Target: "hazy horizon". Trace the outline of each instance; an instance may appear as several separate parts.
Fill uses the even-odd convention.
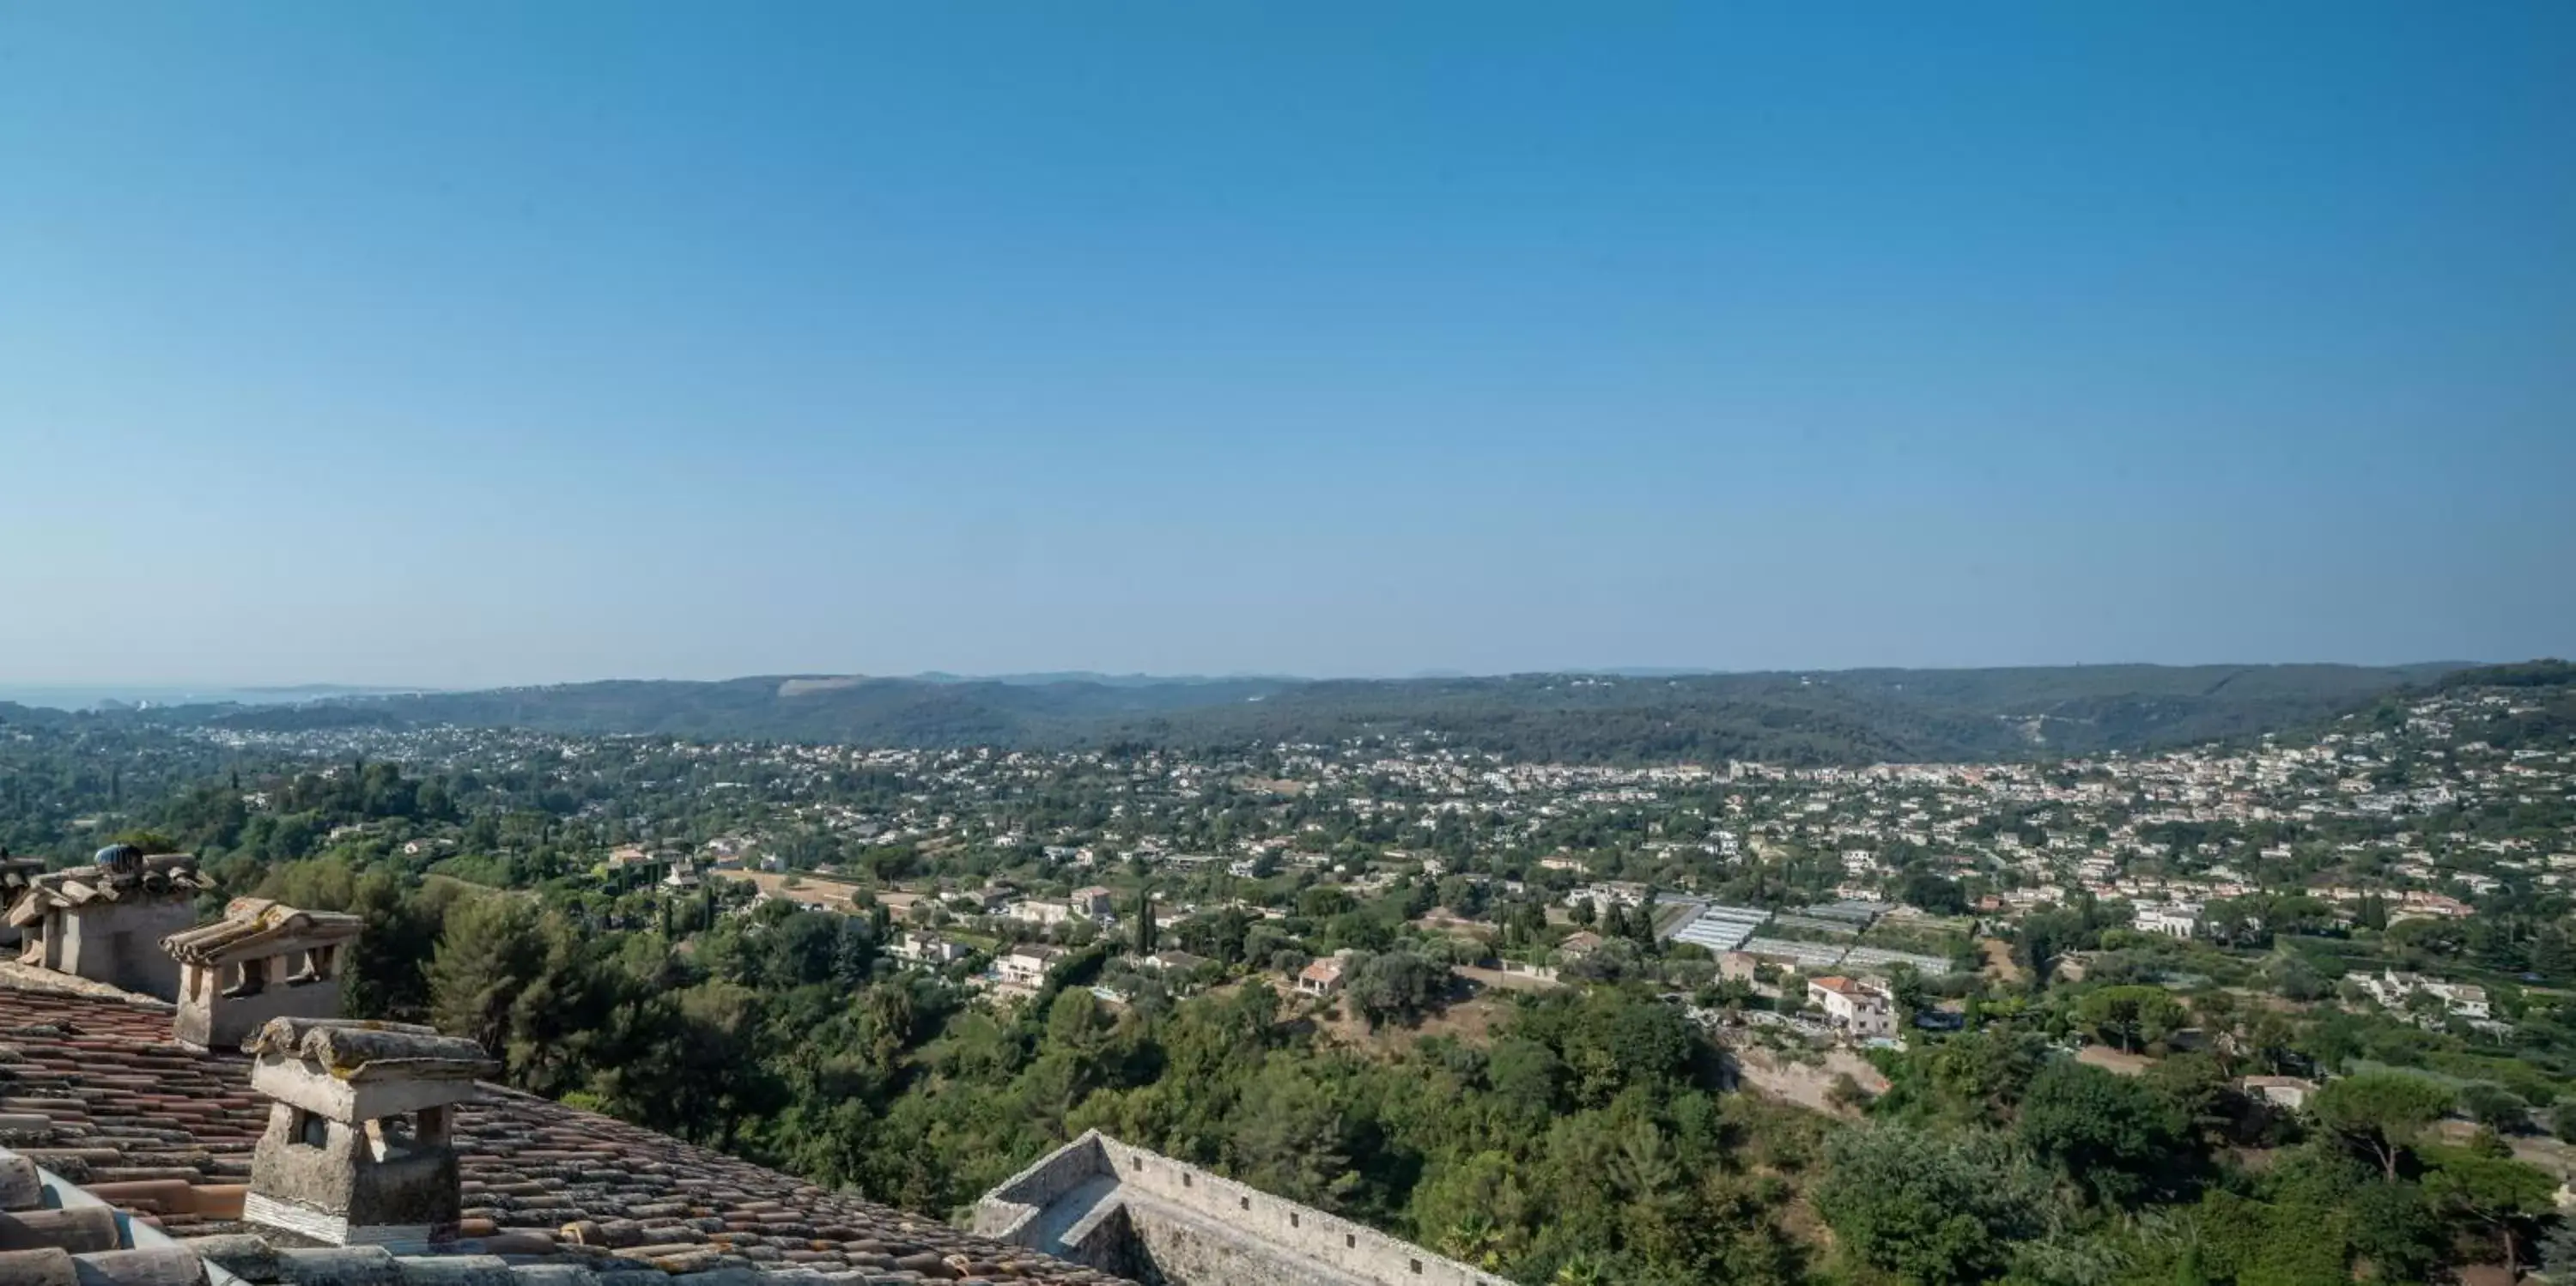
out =
[[[1432,667],[1400,673],[1304,674],[1274,672],[1168,673],[1062,670],[968,673],[934,670],[905,673],[857,674],[808,669],[766,673],[693,676],[609,675],[499,683],[466,688],[400,683],[358,684],[323,681],[280,683],[192,683],[176,682],[16,683],[0,675],[0,702],[61,709],[90,709],[107,700],[157,704],[280,704],[342,696],[453,692],[607,682],[717,682],[778,678],[853,678],[971,682],[1065,680],[1074,681],[1179,682],[1272,681],[1307,682],[1344,680],[1381,681],[1456,678],[1494,678],[1533,674],[1591,675],[1641,678],[1772,673],[1829,675],[1856,671],[2099,668],[2147,665],[2187,668],[2199,666],[2333,665],[2389,669],[2428,665],[2497,664],[2496,659],[2431,658],[2399,662],[2351,662],[2329,661],[2054,662],[1999,666],[1888,666],[1723,668],[1686,666],[1572,666],[1513,671],[1470,671]]]
[[[0,677],[85,686],[149,675],[464,689],[628,675],[1536,672],[1687,656],[1719,670],[2564,655],[2575,649],[2576,382],[2576,5],[2327,3],[1587,11],[1519,2],[1327,9],[775,6],[687,11],[571,1],[541,6],[0,6]]]

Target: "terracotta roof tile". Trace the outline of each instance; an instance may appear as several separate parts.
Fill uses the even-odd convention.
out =
[[[485,1084],[456,1116],[464,1217],[456,1250],[496,1252],[516,1281],[552,1280],[523,1270],[540,1263],[577,1266],[580,1277],[554,1276],[573,1286],[636,1267],[688,1273],[733,1269],[769,1284],[778,1272],[822,1281],[990,1280],[1107,1283],[1121,1279],[963,1232],[937,1221],[822,1189],[805,1181],[610,1118]],[[170,1010],[92,996],[29,993],[0,980],[0,1142],[176,1237],[256,1233],[237,1219],[253,1149],[266,1125],[269,1103],[249,1090],[249,1060],[240,1054],[192,1051],[169,1037]],[[381,1281],[482,1281],[460,1254],[420,1259],[314,1251],[307,1257]],[[248,1280],[299,1280],[291,1253],[260,1259],[272,1277],[234,1269]],[[203,1243],[244,1255],[250,1242]]]

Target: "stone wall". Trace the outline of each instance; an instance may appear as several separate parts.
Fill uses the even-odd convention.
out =
[[[991,1191],[977,1203],[970,1229],[978,1235],[1014,1242],[1047,1205],[1094,1178],[1111,1172],[1101,1148],[1104,1137],[1093,1131],[1031,1165]]]
[[[1188,1286],[1509,1286],[1504,1280],[1368,1228],[1092,1132],[1032,1166],[982,1199],[974,1216],[974,1231],[1069,1257],[1143,1282]],[[1077,1220],[1073,1210],[1049,1211],[1058,1201],[1099,1203]],[[1084,1187],[1106,1187],[1102,1180],[1115,1180],[1114,1192],[1077,1195]],[[1066,1239],[1062,1246],[1040,1244],[1057,1235]]]
[[[341,978],[336,974],[329,978],[292,982],[272,979],[260,993],[245,997],[223,997],[221,978],[209,978],[205,984],[214,994],[204,999],[183,996],[174,1025],[174,1035],[181,1041],[209,1049],[235,1052],[272,1017],[335,1018],[341,1015]]]
[[[1108,1210],[1066,1242],[1065,1257],[1133,1281],[1142,1286],[1179,1286],[1190,1279],[1167,1277],[1157,1263],[1130,1216],[1129,1208],[1122,1204]],[[1233,1279],[1209,1278],[1212,1282]]]
[[[1208,1222],[1204,1217],[1155,1201],[1143,1200],[1123,1208],[1130,1247],[1127,1275],[1150,1286],[1371,1286],[1380,1279],[1357,1277],[1303,1256],[1288,1253],[1254,1236]]]
[[[119,903],[96,903],[63,913],[59,947],[50,937],[45,946],[53,968],[165,1001],[178,998],[180,965],[160,945],[164,936],[193,926],[197,919],[192,903],[185,899]]]
[[[1103,1138],[1102,1147],[1123,1187],[1200,1218],[1231,1234],[1251,1237],[1343,1274],[1378,1283],[1422,1283],[1428,1286],[1510,1286],[1505,1279],[1442,1257],[1358,1223],[1336,1217],[1153,1153]],[[1290,1271],[1265,1277],[1251,1272],[1231,1248],[1182,1225],[1162,1230],[1169,1246],[1157,1246],[1157,1230],[1143,1226],[1159,1222],[1148,1217],[1138,1219],[1140,1232],[1154,1258],[1175,1280],[1196,1283],[1265,1283],[1287,1286],[1335,1280]],[[1165,1259],[1166,1253],[1207,1257],[1210,1267],[1225,1266],[1230,1270],[1207,1276],[1181,1276]]]

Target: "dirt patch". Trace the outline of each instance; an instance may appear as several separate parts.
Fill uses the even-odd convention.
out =
[[[505,893],[511,896],[533,901],[539,897],[538,891],[533,889],[501,889],[438,872],[423,874],[422,881],[424,888],[434,885],[442,885],[471,896],[479,896]]]
[[[797,886],[788,887],[788,873],[728,870],[712,873],[723,878],[752,883],[765,894],[802,903],[819,903],[845,913],[858,913],[858,897],[871,892],[864,887],[810,874],[799,875]],[[908,906],[914,895],[878,891],[875,896],[899,914]]]
[[[1347,1007],[1337,998],[1330,1007],[1311,1015],[1317,1032],[1330,1044],[1390,1060],[1414,1048],[1423,1038],[1438,1035],[1449,1036],[1471,1045],[1484,1045],[1504,1018],[1507,1004],[1483,998],[1457,1001],[1411,1028],[1388,1026],[1370,1034],[1364,1020],[1346,1013]]]
[[[1454,976],[1465,979],[1481,988],[1494,988],[1523,991],[1548,991],[1558,989],[1566,985],[1560,982],[1531,976],[1469,966],[1452,966],[1451,972]]]
[[[2024,979],[2023,970],[2013,961],[2009,944],[1998,938],[1985,938],[1978,941],[1978,948],[1985,962],[1985,972],[1990,977],[2009,984],[2020,984]]]
[[[1433,1035],[1451,1036],[1467,1044],[1481,1046],[1489,1044],[1493,1033],[1506,1016],[1506,1005],[1490,1000],[1476,999],[1452,1005],[1408,1033],[1414,1040]]]
[[[1426,932],[1439,933],[1458,938],[1486,941],[1497,933],[1497,926],[1460,916],[1444,908],[1437,907],[1410,922],[1413,926]]]
[[[2576,1148],[2561,1140],[2543,1135],[2516,1135],[2506,1139],[2517,1159],[2540,1168],[2552,1175],[2565,1179],[2576,1174]]]
[[[1849,1075],[1872,1095],[1884,1093],[1892,1086],[1870,1063],[1852,1050],[1837,1048],[1826,1051],[1820,1064],[1790,1061],[1767,1049],[1752,1047],[1729,1051],[1743,1086],[1821,1112],[1838,1115],[1853,1114],[1832,1104],[1829,1094],[1840,1075]]]
[[[2104,1045],[2087,1045],[2076,1054],[2076,1061],[2124,1076],[2141,1076],[2156,1060],[2142,1055],[2125,1053]]]

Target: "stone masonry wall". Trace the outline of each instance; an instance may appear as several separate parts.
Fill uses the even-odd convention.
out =
[[[1109,1272],[1144,1286],[1175,1286],[1176,1282],[1187,1283],[1187,1278],[1167,1279],[1150,1254],[1146,1243],[1131,1220],[1127,1208],[1121,1205],[1094,1224],[1089,1233],[1065,1246],[1070,1258],[1077,1262]]]
[[[1127,1237],[1134,1250],[1127,1275],[1150,1286],[1358,1286],[1367,1281],[1282,1249],[1249,1234],[1213,1224],[1197,1214],[1148,1200],[1126,1206]]]
[[[215,1050],[238,1053],[243,1042],[273,1017],[334,1018],[341,1016],[342,978],[336,976],[299,983],[272,980],[260,993],[247,997],[227,998],[217,994],[202,1002],[183,999],[173,1027],[178,1039]],[[218,979],[207,984],[219,993],[222,985]]]
[[[1160,1280],[1181,1286],[1507,1286],[1508,1281],[1370,1229],[1143,1149],[1127,1146],[1094,1131],[1023,1171],[979,1201],[972,1224],[975,1233],[1031,1244],[1056,1233],[1041,1230],[1050,1203],[1103,1176],[1115,1178],[1120,1211],[1100,1221],[1078,1247],[1065,1247],[1081,1261],[1148,1282]]]
[[[159,946],[164,936],[195,925],[195,908],[186,898],[152,902],[95,904],[63,915],[62,953],[54,968],[167,1001],[178,997],[179,963]]]
[[[1367,1281],[1428,1286],[1510,1286],[1506,1279],[1474,1269],[1364,1226],[1263,1192],[1259,1189],[1102,1137],[1101,1148],[1123,1186],[1203,1218],[1221,1228],[1238,1231]],[[1181,1278],[1196,1282],[1253,1281],[1257,1278],[1227,1275]],[[1164,1250],[1147,1243],[1161,1264]],[[1295,1282],[1296,1277],[1279,1277],[1272,1281]]]
[[[1012,1241],[1023,1226],[1050,1203],[1093,1178],[1110,1173],[1102,1147],[1103,1136],[1091,1132],[1034,1163],[987,1194],[977,1203],[970,1227],[977,1235]]]

